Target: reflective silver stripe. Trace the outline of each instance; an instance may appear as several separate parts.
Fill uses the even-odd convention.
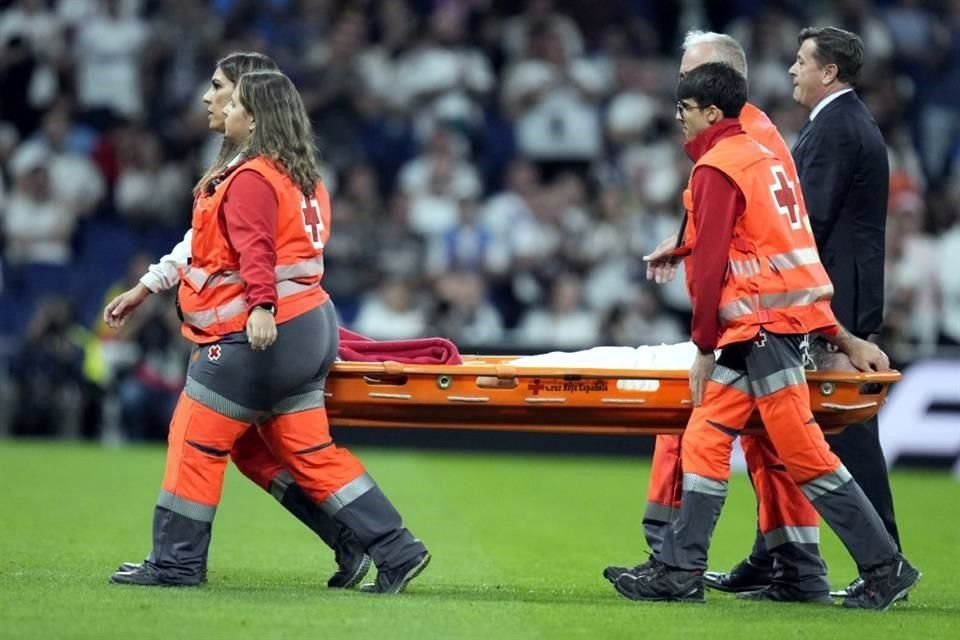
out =
[[[242,280],[237,272],[223,272],[209,279],[207,283],[207,287],[213,287],[237,284],[242,284]]]
[[[324,264],[322,256],[302,261],[293,264],[276,266],[274,270],[276,282],[298,278],[322,276],[324,272]],[[183,277],[191,282],[198,289],[208,286],[221,286],[231,284],[241,284],[242,280],[237,272],[231,271],[224,271],[212,276],[206,270],[196,267],[191,267],[185,272]]]
[[[279,281],[298,278],[320,276],[324,274],[324,264],[322,256],[302,261],[293,264],[276,266],[274,271],[276,280]]]
[[[823,475],[802,485],[801,489],[808,499],[812,501],[828,493],[835,491],[839,489],[852,480],[851,474],[842,464],[837,470]]]
[[[819,256],[816,250],[811,247],[793,250],[772,256],[768,260],[774,268],[781,270],[786,270],[806,265],[816,264],[820,262]]]
[[[729,322],[737,318],[749,315],[760,304],[752,302],[757,296],[740,298],[720,307],[718,314],[721,322]]]
[[[294,481],[292,476],[287,470],[283,470],[275,476],[270,485],[269,490],[271,494],[278,502],[282,502],[289,487]]]
[[[286,398],[275,405],[272,411],[273,415],[282,415],[296,413],[312,409],[323,407],[325,404],[325,395],[322,389],[311,391],[299,395]]]
[[[783,309],[792,307],[809,305],[832,296],[833,292],[833,284],[823,285],[823,286],[780,293],[766,294],[759,296],[754,295],[737,299],[719,308],[719,315],[721,322],[726,323],[763,309]]]
[[[834,289],[831,283],[823,286],[781,293],[767,294],[760,296],[760,303],[763,308],[771,308],[775,309],[812,304],[820,300],[829,298],[833,295]]]
[[[195,267],[191,267],[183,273],[183,279],[189,280],[197,289],[201,289],[206,283],[210,276],[210,274],[201,268]]]
[[[666,522],[667,523],[674,521],[679,514],[679,510],[675,509],[671,506],[654,502],[647,502],[643,517],[644,521]]]
[[[754,259],[751,259],[738,263],[742,272],[749,278],[760,274],[760,264],[758,260]]]
[[[750,384],[754,394],[758,397],[762,397],[770,395],[779,391],[789,386],[806,384],[804,368],[800,367],[795,367],[776,372],[758,380],[751,380]]]
[[[240,294],[228,302],[214,309],[199,311],[183,312],[184,322],[200,329],[204,329],[221,322],[225,322],[247,311],[247,306],[244,296]],[[292,281],[282,281],[277,284],[278,298],[286,297],[319,286],[318,283],[305,284]]]
[[[712,479],[692,473],[683,473],[682,488],[684,492],[693,492],[721,497],[726,497],[728,489],[728,482]]]
[[[223,305],[214,309],[199,311],[183,311],[184,322],[200,329],[204,329],[210,327],[219,322],[223,322],[237,316],[242,313],[246,312],[247,308],[243,295],[239,295]]]
[[[249,424],[253,423],[259,414],[263,413],[243,406],[226,398],[192,378],[188,377],[183,391],[187,396],[206,407],[225,417]]]
[[[176,495],[162,488],[157,500],[157,506],[167,509],[182,516],[196,521],[208,523],[213,521],[217,507],[201,504]]]
[[[319,505],[323,511],[332,517],[341,509],[345,507],[357,499],[376,486],[375,482],[369,474],[365,473],[352,481],[330,496]]]
[[[278,297],[282,298],[302,292],[320,286],[317,282],[305,284],[296,282],[291,280],[286,280],[277,283],[277,289]]]
[[[714,367],[709,380],[725,386],[731,387],[748,395],[753,395],[748,378],[745,373],[717,364]]]
[[[819,527],[813,526],[784,526],[763,534],[765,543],[768,549],[773,549],[779,546],[787,543],[808,544],[819,544],[820,539],[819,534]]]
[[[731,260],[730,262],[734,272],[738,275],[744,275],[748,277],[752,277],[758,275],[761,270],[759,261],[756,258],[743,261],[737,261]]]

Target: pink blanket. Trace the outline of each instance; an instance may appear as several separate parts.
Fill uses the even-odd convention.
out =
[[[381,341],[371,339],[340,327],[339,357],[346,361],[373,362],[393,361],[406,364],[462,364],[463,361],[456,346],[448,339],[436,337],[416,339]]]

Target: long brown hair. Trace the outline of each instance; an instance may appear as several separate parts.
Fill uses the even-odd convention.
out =
[[[238,83],[236,94],[242,106],[253,118],[256,124],[250,137],[240,151],[246,157],[262,156],[274,162],[308,197],[312,196],[320,179],[313,130],[300,95],[290,79],[280,71],[260,71],[244,74]]]
[[[277,70],[278,66],[271,58],[263,54],[255,52],[233,52],[218,61],[216,67],[220,69],[230,82],[236,85],[244,74],[251,72]],[[225,169],[229,163],[237,154],[239,150],[238,146],[224,137],[221,144],[220,150],[215,160],[196,184],[193,190],[195,196],[205,189],[208,183]]]

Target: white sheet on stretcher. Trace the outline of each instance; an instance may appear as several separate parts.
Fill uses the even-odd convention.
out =
[[[509,363],[518,367],[590,368],[636,370],[689,370],[698,351],[692,341],[684,343],[640,346],[636,348],[607,346],[572,352],[562,352],[558,351],[515,359]],[[630,391],[656,391],[659,387],[659,379],[624,379],[616,381],[618,389]]]

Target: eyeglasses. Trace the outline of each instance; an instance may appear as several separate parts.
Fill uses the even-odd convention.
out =
[[[681,101],[677,101],[676,106],[676,110],[682,119],[685,115],[685,113],[691,110],[701,110],[709,108],[709,106],[705,106],[689,105]]]

